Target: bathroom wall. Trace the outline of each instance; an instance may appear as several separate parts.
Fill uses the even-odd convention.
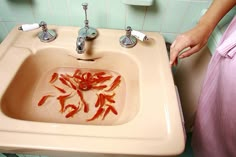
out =
[[[46,21],[48,24],[63,25],[78,26],[83,27],[84,13],[81,4],[86,1],[89,4],[88,9],[88,17],[91,26],[101,28],[123,29],[129,25],[134,29],[146,31],[156,31],[162,33],[167,41],[171,42],[175,39],[176,35],[190,28],[195,25],[199,18],[202,10],[208,7],[212,0],[154,0],[154,4],[149,7],[130,6],[122,4],[122,0],[0,0],[0,43],[13,27],[17,24],[40,22],[42,20]]]

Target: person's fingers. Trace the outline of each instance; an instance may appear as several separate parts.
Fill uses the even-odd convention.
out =
[[[178,56],[181,51],[189,46],[188,44],[188,40],[182,35],[180,36],[178,36],[171,46],[170,53],[170,65],[176,65],[177,63]]]
[[[173,66],[177,65],[177,58],[176,60],[178,53],[179,52],[175,52],[176,50],[174,48],[176,43],[176,39],[172,44],[170,48],[170,65]]]
[[[179,55],[179,57],[180,59],[191,56],[193,54],[200,50],[201,47],[198,45],[195,46],[185,51]]]
[[[175,46],[176,42],[176,40],[171,44],[170,48],[173,48]]]
[[[178,62],[178,58],[175,59],[177,60],[175,60],[171,63],[170,61],[170,67],[175,66],[177,66]]]

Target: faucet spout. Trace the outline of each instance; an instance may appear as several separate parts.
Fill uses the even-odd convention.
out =
[[[85,18],[84,23],[85,21],[85,25],[84,27],[80,29],[78,35],[79,33],[76,43],[76,51],[80,54],[84,53],[85,51],[85,40],[91,40],[96,38],[98,34],[97,30],[95,28],[89,27],[88,23],[89,23],[88,19],[87,18],[87,9],[88,5],[87,3],[83,3],[82,5],[85,12]]]
[[[77,39],[76,46],[76,50],[79,54],[83,54],[85,51],[85,37],[79,36]]]

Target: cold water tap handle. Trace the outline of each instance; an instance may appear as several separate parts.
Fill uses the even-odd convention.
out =
[[[132,30],[133,29],[129,26],[125,29],[126,33],[126,34],[120,37],[119,41],[121,46],[123,47],[130,48],[134,47],[136,45],[137,41],[137,39],[131,34]]]
[[[135,36],[135,37],[141,41],[143,41],[148,40],[148,39],[147,35],[139,31],[133,30],[131,31],[131,35]]]
[[[33,23],[35,24],[24,24],[17,28],[19,29],[17,30],[28,31],[34,30],[39,28],[41,26],[37,23]]]

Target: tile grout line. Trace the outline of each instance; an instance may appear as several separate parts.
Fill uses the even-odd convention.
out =
[[[127,8],[129,7],[126,5],[125,6],[125,18],[124,16],[125,20],[124,25],[124,29],[126,29],[127,23],[128,13],[127,9],[128,10]]]
[[[51,3],[51,1],[50,0],[46,1],[48,2],[48,5],[50,9],[49,8],[49,13],[52,17],[54,14],[53,9]]]
[[[148,9],[147,5],[145,8],[145,13],[143,18],[142,29],[141,30],[143,31],[146,19],[146,16]]]
[[[166,20],[166,16],[164,15],[165,16],[161,17],[162,24],[160,26],[160,32],[162,32],[163,22],[164,24]],[[164,12],[166,13],[168,9],[168,4],[171,2],[168,0],[166,0],[166,6],[164,10],[166,10]]]
[[[106,29],[108,27],[109,19],[110,7],[109,9],[110,3],[110,1],[108,0],[106,0],[106,27],[105,25]]]
[[[2,24],[7,34],[10,33],[10,29],[9,31],[8,28],[5,22],[2,22]]]
[[[72,21],[71,12],[69,8],[70,4],[70,0],[68,0],[66,1],[67,7],[66,5],[67,9],[67,13],[69,20],[70,21],[68,21],[70,25],[72,25]]]
[[[35,9],[34,11],[33,7],[31,3],[31,0],[28,0],[28,2],[30,5],[30,6],[34,20],[34,22],[36,22],[36,18]]]
[[[181,30],[182,25],[180,25],[184,23],[184,19],[183,17],[178,27],[177,32],[179,32],[180,35],[182,32],[180,32]],[[184,12],[185,14],[185,16],[188,12],[189,11],[191,2],[194,2],[192,1],[190,2],[189,0],[186,8]]]

